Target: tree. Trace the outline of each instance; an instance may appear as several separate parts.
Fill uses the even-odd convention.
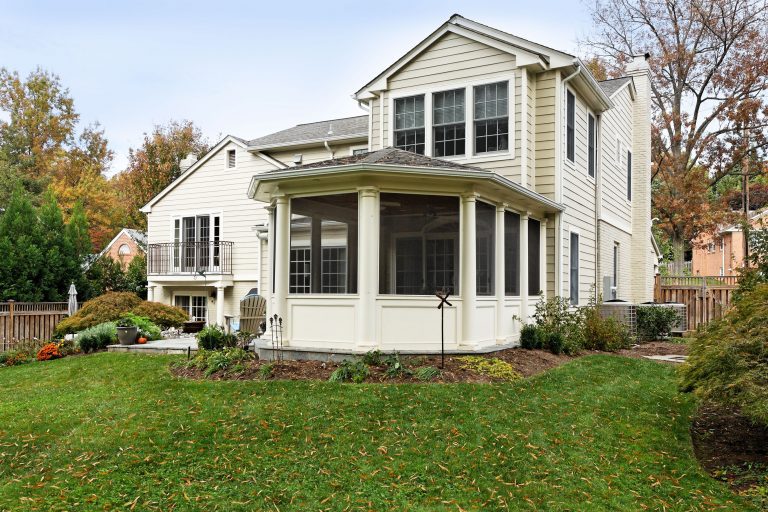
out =
[[[8,121],[0,121],[0,145],[12,165],[17,165],[23,174],[33,180],[45,179],[51,172],[57,159],[72,140],[75,127],[79,119],[68,90],[61,85],[59,77],[38,68],[27,76],[26,80],[22,80],[17,72],[10,72],[4,68],[0,68],[0,109],[8,115]]]
[[[191,153],[200,157],[209,150],[208,140],[203,136],[201,130],[190,121],[172,121],[165,125],[155,126],[151,134],[144,134],[144,141],[140,148],[130,150],[128,168],[113,178],[120,200],[126,207],[128,220],[128,224],[141,228],[146,228],[146,219],[139,209],[173,181],[181,175],[179,161]]]
[[[765,97],[768,86],[768,24],[766,4],[760,0],[598,0],[591,10],[595,33],[584,41],[597,57],[608,60],[620,69],[631,55],[652,52],[653,147],[654,213],[660,220],[660,226],[673,243],[676,259],[682,259],[684,242],[696,239],[700,233],[711,231],[727,218],[727,212],[710,200],[709,189],[731,173],[740,171],[745,159],[759,160],[768,144],[768,108]]]

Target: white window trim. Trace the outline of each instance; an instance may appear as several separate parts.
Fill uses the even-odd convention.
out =
[[[576,153],[577,139],[576,134],[577,130],[578,110],[578,98],[575,90],[566,84],[563,95],[563,162],[568,165],[571,169],[576,170]],[[567,149],[568,143],[567,137],[568,121],[567,100],[569,91],[574,99],[574,159],[572,160],[568,158],[568,153]]]
[[[568,235],[568,266],[567,279],[569,302],[570,303],[571,279],[571,270],[572,272],[571,257],[573,248],[571,244],[572,238],[574,234],[578,237],[579,245],[579,250],[581,247],[581,230],[574,227],[570,227],[567,231]],[[578,300],[575,304],[569,304],[575,307],[580,305],[581,301],[580,279],[582,275],[581,270],[582,268],[579,256],[578,277],[579,281],[577,285]]]
[[[599,171],[600,137],[599,139],[600,129],[600,117],[596,113],[589,109],[587,109],[586,125],[587,131],[587,136],[586,145],[587,151],[586,174],[587,178],[593,181],[596,181]],[[589,118],[591,115],[594,120],[594,125],[595,129],[594,138],[594,147],[593,149],[594,153],[593,157],[594,161],[594,174],[592,177],[589,173]]]
[[[228,169],[237,169],[238,167],[238,153],[237,148],[227,148],[225,151],[225,168]],[[229,156],[230,152],[234,152],[234,155],[235,165],[230,167],[229,164]]]
[[[171,244],[175,243],[174,230],[176,220],[179,220],[180,226],[180,240],[183,235],[183,217],[191,217],[208,216],[209,218],[210,236],[213,237],[214,222],[213,217],[219,217],[219,225],[220,229],[219,236],[219,242],[226,241],[224,234],[224,228],[225,224],[224,215],[222,210],[193,210],[191,211],[175,212],[170,216],[169,229],[169,241]],[[171,255],[171,264],[173,267],[173,255]]]
[[[207,292],[202,292],[198,290],[177,290],[172,292],[172,305],[176,305],[176,296],[186,296],[190,297],[190,311],[188,312],[191,318],[191,310],[192,306],[191,297],[205,297],[206,314],[205,323],[208,324],[210,316],[209,313],[210,310],[209,297]]]
[[[434,157],[432,112],[433,94],[464,88],[465,92],[465,155],[445,157],[438,157],[444,160],[481,162],[498,160],[502,158],[515,159],[516,127],[515,107],[517,100],[515,85],[515,73],[506,72],[488,75],[480,79],[458,81],[438,86],[414,87],[399,89],[387,93],[389,123],[387,128],[388,134],[389,146],[394,147],[394,126],[395,100],[411,96],[424,95],[425,107],[425,120],[424,124],[425,136],[425,156]],[[509,85],[509,93],[508,114],[510,130],[509,149],[500,151],[476,154],[474,148],[474,86],[508,81]]]

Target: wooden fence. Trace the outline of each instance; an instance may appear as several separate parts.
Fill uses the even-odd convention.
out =
[[[654,300],[661,303],[668,302],[685,304],[687,308],[687,320],[688,330],[694,330],[700,325],[704,325],[723,316],[730,306],[733,292],[738,286],[739,276],[661,276],[657,275],[654,290]]]
[[[42,341],[51,339],[56,324],[68,315],[68,302],[49,302],[31,303],[8,301],[10,302],[0,302],[0,351],[15,349],[38,340]]]

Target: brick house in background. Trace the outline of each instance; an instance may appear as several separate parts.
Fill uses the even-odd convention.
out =
[[[735,224],[722,229],[716,234],[702,235],[692,251],[691,271],[693,275],[714,276],[733,276],[738,274],[738,269],[744,265],[744,233],[741,225]],[[753,215],[750,222],[753,228],[758,229],[765,228],[768,220],[768,209]]]
[[[145,232],[127,228],[123,228],[105,247],[98,256],[97,259],[106,256],[120,263],[124,270],[137,255],[146,255],[147,236]]]

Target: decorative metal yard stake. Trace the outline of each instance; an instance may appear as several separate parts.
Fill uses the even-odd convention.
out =
[[[283,349],[283,319],[276,314],[269,319],[273,352],[273,360],[282,361],[283,357],[282,351]]]
[[[444,289],[439,291],[434,295],[440,299],[440,303],[437,307],[441,312],[441,369],[444,369],[444,313],[445,309],[444,306],[452,306],[452,304],[447,300],[450,295],[450,292]]]

